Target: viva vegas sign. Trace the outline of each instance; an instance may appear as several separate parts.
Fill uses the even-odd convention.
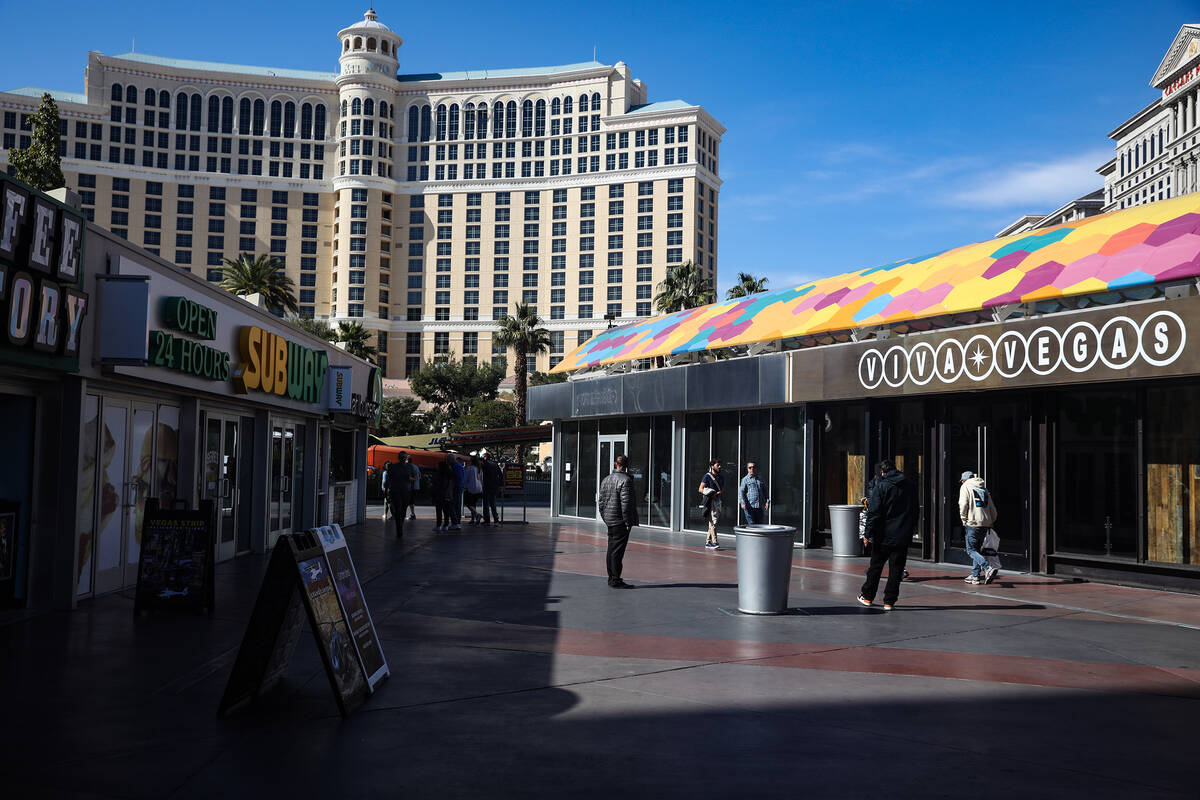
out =
[[[871,347],[862,353],[858,362],[858,380],[862,387],[870,391],[884,385],[891,388],[920,387],[980,382],[994,376],[1007,379],[1050,375],[1063,369],[1071,373],[1087,373],[1104,368],[1118,372],[1136,366],[1164,367],[1176,361],[1184,351],[1188,332],[1183,320],[1170,310],[1158,310],[1139,322],[1126,316],[1114,316],[1101,323],[1081,319],[1060,330],[1046,325],[1032,330],[1009,330],[997,335],[965,332],[934,343],[921,341],[908,346],[897,344],[887,348]]]

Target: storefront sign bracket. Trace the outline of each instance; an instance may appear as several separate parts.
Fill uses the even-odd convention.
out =
[[[150,279],[149,275],[128,275],[105,274],[96,276],[98,298],[98,337],[95,362],[103,366],[142,366],[146,364],[148,343]]]

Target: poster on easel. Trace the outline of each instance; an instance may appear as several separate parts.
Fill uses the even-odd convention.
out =
[[[215,589],[214,575],[215,561],[215,521],[213,503],[208,500],[202,501],[198,510],[160,508],[158,500],[151,498],[146,500],[142,519],[141,548],[138,557],[138,572],[134,606],[135,612],[160,609],[188,613],[212,613],[214,609]]]
[[[316,529],[330,567],[339,602],[342,608],[345,619],[349,625],[353,641],[368,681],[370,691],[374,693],[376,685],[391,674],[382,651],[373,621],[362,592],[362,588],[340,525],[324,526]]]
[[[280,536],[273,553],[224,694],[218,708],[218,716],[224,716],[231,711],[266,694],[284,678],[299,638],[304,618],[308,620],[340,713],[346,718],[366,700],[369,688],[348,623],[342,610],[324,549],[315,530]]]

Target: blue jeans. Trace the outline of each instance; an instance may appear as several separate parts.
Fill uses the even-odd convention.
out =
[[[965,543],[966,551],[972,562],[973,566],[971,574],[977,577],[991,565],[979,551],[981,544],[989,529],[985,527],[977,527],[965,526]]]
[[[755,525],[764,523],[766,515],[764,508],[757,508],[748,506],[743,510],[747,524]]]

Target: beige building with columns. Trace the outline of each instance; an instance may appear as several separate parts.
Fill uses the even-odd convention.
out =
[[[188,61],[133,53],[117,56],[89,53],[83,94],[50,91],[60,106],[63,170],[90,219],[187,270],[219,281],[222,260],[244,253],[276,255],[297,287],[302,315],[359,323],[376,332],[381,364],[389,378],[401,379],[443,352],[494,360],[506,355],[490,345],[496,321],[522,301],[534,304],[551,332],[552,349],[528,365],[543,371],[599,328],[651,315],[654,287],[676,265],[692,260],[716,281],[721,125],[701,107],[679,100],[650,102],[648,89],[623,62],[409,75],[398,73],[401,38],[371,12],[339,33],[339,72],[333,73]],[[0,93],[0,160],[29,141],[28,121],[45,89],[25,88]]]
[[[1159,96],[1108,135],[1116,144],[1116,156],[1098,169],[1104,180],[1104,211],[1125,208],[1200,190],[1200,24],[1184,24],[1151,79],[1150,86],[1159,92]]]

